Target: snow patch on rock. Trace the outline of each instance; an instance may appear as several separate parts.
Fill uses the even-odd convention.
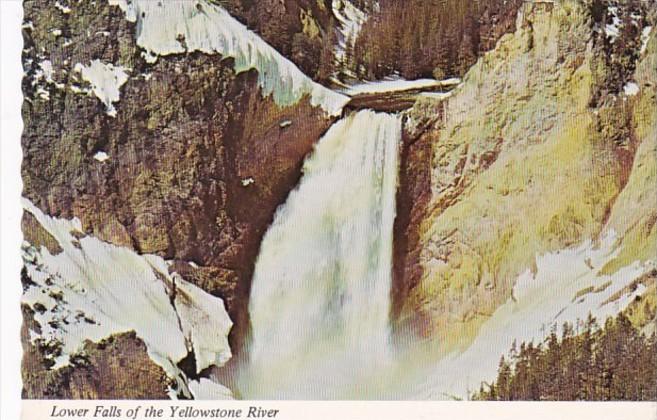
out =
[[[31,332],[32,343],[43,346],[52,363],[51,369],[57,369],[71,364],[71,359],[83,351],[85,341],[98,342],[113,335],[133,331],[145,343],[150,358],[161,367],[177,385],[176,391],[190,397],[189,380],[177,365],[183,359],[193,350],[197,361],[197,373],[211,365],[221,366],[232,356],[227,337],[232,325],[222,300],[187,282],[175,273],[169,274],[166,262],[158,256],[138,254],[128,248],[111,245],[83,233],[79,219],[68,220],[56,219],[44,214],[27,199],[23,199],[23,206],[58,243],[62,251],[54,255],[44,247],[38,248],[24,242],[23,251],[24,264],[31,282],[25,289],[22,302],[34,310],[35,321],[40,325],[40,332]]]
[[[636,82],[628,82],[623,88],[625,95],[630,96],[634,96],[638,94],[640,89]]]
[[[50,100],[50,92],[42,87],[38,87],[36,91],[37,96],[46,101]]]
[[[652,26],[647,26],[642,29],[641,36],[641,43],[640,54],[644,54],[647,48],[650,37],[652,30]]]
[[[447,92],[424,92],[419,95],[422,97],[429,98],[435,100],[442,101],[447,99],[454,95],[454,90]]]
[[[110,4],[120,7],[129,21],[137,22],[136,36],[138,45],[145,50],[145,56],[148,61],[155,62],[158,56],[187,53],[195,51],[235,58],[234,71],[239,73],[253,69],[257,70],[259,84],[265,97],[272,95],[275,102],[282,107],[296,104],[304,95],[309,95],[312,106],[321,106],[329,115],[339,115],[348,98],[314,82],[300,71],[297,67],[219,6],[204,0],[187,1],[183,0],[156,1],[148,0],[108,0]]]
[[[229,400],[233,399],[231,391],[222,385],[211,381],[205,378],[202,378],[198,381],[190,381],[189,384],[190,391],[196,400]]]
[[[609,6],[608,9],[608,13],[611,18],[611,23],[605,24],[605,34],[610,38],[610,42],[613,44],[620,34],[620,29],[622,25],[622,22],[618,15],[618,6]]]
[[[98,151],[94,156],[93,155],[94,159],[102,163],[109,159],[109,155],[105,152],[103,151]]]
[[[55,70],[51,61],[46,59],[38,62],[38,67],[35,71],[32,79],[31,80],[31,84],[35,89],[36,96],[44,100],[50,100],[50,90],[52,86],[60,90],[65,88],[65,85],[54,80]],[[31,60],[27,60],[26,64],[31,64]]]
[[[62,4],[58,1],[55,2],[55,7],[59,10],[64,14],[69,14],[72,10],[71,8]]]
[[[51,83],[53,80],[53,76],[54,72],[52,64],[53,63],[49,60],[45,60],[39,63],[40,70],[37,71],[37,78],[41,77],[45,78],[46,82],[47,82]]]
[[[127,82],[128,78],[127,69],[121,66],[116,66],[110,63],[104,63],[97,59],[90,62],[88,66],[78,63],[75,65],[74,70],[80,73],[83,79],[91,84],[93,94],[106,106],[106,113],[110,116],[115,117],[117,113],[114,103],[120,100],[120,87]]]

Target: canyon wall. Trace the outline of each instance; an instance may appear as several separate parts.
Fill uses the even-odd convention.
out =
[[[213,295],[222,298],[235,325],[231,333],[232,347],[239,350],[248,327],[247,302],[251,277],[260,241],[276,210],[299,180],[302,160],[335,118],[307,94],[279,105],[280,92],[264,92],[257,68],[234,70],[237,59],[194,50],[195,46],[179,37],[183,52],[154,57],[147,44],[139,45],[145,25],[130,20],[129,11],[109,2],[57,2],[45,1],[25,1],[24,95],[23,172],[24,196],[45,213],[61,219],[80,219],[83,234],[144,254],[157,255],[170,262],[169,269]],[[26,395],[31,398],[62,397],[77,395],[110,398],[117,395],[91,384],[76,394],[74,381],[44,392],[37,354],[29,340],[25,340]],[[134,348],[125,355],[127,365],[142,365],[143,354],[138,339],[117,337],[116,342]],[[139,397],[162,397],[162,386],[144,387]],[[27,236],[40,228],[26,212],[24,227]],[[93,350],[109,361],[116,345]],[[287,69],[281,56],[282,69],[300,78],[302,73]],[[323,88],[301,81],[319,92]]]
[[[591,239],[597,248],[605,238],[613,237],[613,254],[599,267],[590,266],[597,279],[612,276],[624,268],[640,264],[643,281],[654,289],[656,244],[655,179],[655,70],[654,2],[612,2],[601,12],[585,1],[525,3],[519,12],[516,33],[506,35],[470,69],[451,98],[440,102],[424,98],[410,111],[405,135],[409,144],[401,171],[403,181],[399,192],[394,290],[396,329],[427,337],[439,337],[447,350],[468,347],[482,326],[503,303],[517,301],[514,291],[520,275],[527,271],[539,279],[538,257],[576,247]],[[554,267],[577,281],[574,266]],[[606,23],[618,18],[620,30]],[[583,289],[577,298],[594,292]]]

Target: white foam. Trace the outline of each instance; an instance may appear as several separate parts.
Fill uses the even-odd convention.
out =
[[[377,113],[367,110],[353,114],[333,125],[319,142],[315,151],[304,164],[300,185],[277,212],[273,223],[264,238],[256,265],[249,305],[253,334],[248,367],[240,378],[242,394],[247,398],[341,398],[365,395],[366,384],[390,361],[389,325],[393,227],[398,166],[398,149],[401,139],[401,119],[397,116]]]

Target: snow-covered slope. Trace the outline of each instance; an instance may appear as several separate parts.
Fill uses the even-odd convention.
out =
[[[258,71],[258,79],[264,96],[272,95],[276,103],[282,106],[288,106],[296,103],[305,95],[309,95],[313,106],[321,106],[329,115],[338,115],[349,99],[314,82],[300,71],[297,67],[259,37],[235,19],[221,7],[203,0],[192,1],[176,0],[163,1],[141,0],[108,0],[110,4],[119,6],[124,12],[128,20],[137,23],[136,32],[137,44],[145,50],[145,58],[152,63],[160,56],[198,51],[209,54],[219,54],[225,57],[231,57],[235,59],[234,69],[238,73],[254,69]]]
[[[49,349],[48,356],[53,362],[52,370],[69,365],[72,357],[81,353],[86,340],[97,342],[116,334],[132,331],[145,343],[150,358],[161,367],[178,386],[178,391],[189,397],[202,387],[200,383],[190,388],[190,382],[177,364],[193,350],[196,361],[196,373],[212,365],[221,366],[232,356],[227,338],[232,323],[225,310],[223,301],[187,282],[176,274],[169,274],[167,264],[162,258],[151,255],[139,255],[129,249],[112,245],[83,234],[79,220],[61,220],[45,215],[28,200],[23,199],[24,207],[57,242],[62,252],[52,254],[46,247],[37,248],[28,243],[23,246],[25,267],[31,282],[24,294],[22,302],[33,310],[35,321],[40,325],[40,332],[30,331],[31,340]]]
[[[504,305],[500,306],[484,324],[474,342],[464,352],[456,352],[438,363],[425,388],[429,394],[420,396],[432,399],[442,398],[446,395],[468,396],[468,392],[478,388],[482,380],[490,382],[496,378],[499,357],[508,351],[514,341],[540,343],[555,327],[558,333],[565,322],[576,324],[585,321],[590,313],[602,323],[609,317],[615,316],[629,305],[636,297],[644,294],[646,288],[641,284],[634,288],[629,287],[636,279],[656,268],[655,261],[636,262],[610,275],[602,274],[604,266],[615,258],[621,251],[617,244],[616,234],[611,230],[597,246],[589,240],[577,247],[537,256],[535,275],[529,269],[519,277],[514,287],[512,297]]]

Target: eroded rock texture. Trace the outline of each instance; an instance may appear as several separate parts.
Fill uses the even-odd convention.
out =
[[[513,299],[512,291],[518,276],[528,268],[536,272],[535,256],[571,247],[591,238],[595,241],[611,232],[616,233],[619,252],[597,275],[611,274],[633,263],[654,264],[656,249],[655,227],[654,188],[648,186],[655,178],[655,36],[648,38],[645,28],[654,25],[654,2],[617,4],[617,13],[627,17],[625,33],[617,39],[607,33],[588,2],[526,3],[519,14],[516,33],[507,35],[466,74],[464,82],[451,98],[439,104],[419,101],[410,114],[407,137],[415,138],[402,169],[402,178],[409,180],[399,193],[409,198],[400,201],[397,231],[405,232],[397,242],[395,285],[399,328],[412,325],[416,334],[442,338],[447,348],[468,346],[480,327],[503,302]]]
[[[86,234],[146,254],[156,254],[175,263],[170,267],[208,292],[223,299],[235,325],[230,336],[234,351],[238,353],[248,326],[246,306],[251,275],[261,239],[276,210],[299,179],[302,160],[331,122],[321,109],[311,107],[307,98],[290,107],[280,107],[260,93],[255,70],[235,75],[230,59],[199,53],[162,56],[154,63],[146,62],[135,42],[135,24],[126,20],[122,11],[104,1],[72,3],[64,9],[58,6],[66,3],[44,1],[25,1],[24,96],[23,173],[24,195],[47,214],[60,218],[79,218]],[[111,104],[117,110],[114,117],[79,68],[96,61],[122,69],[128,79],[120,88],[120,99]],[[116,394],[92,381],[80,386],[85,390],[51,393],[41,388],[36,354],[26,340],[28,375],[25,382],[26,395],[32,397],[69,396],[112,398]],[[126,366],[140,366],[142,359],[138,343],[119,339],[119,344],[136,348],[122,356]],[[164,396],[157,387],[145,387],[138,396],[156,398]],[[110,360],[107,350],[97,349],[99,360]],[[156,380],[151,374],[144,381]],[[25,225],[32,224],[28,214]]]
[[[172,383],[163,370],[151,360],[142,341],[132,333],[109,337],[100,343],[88,342],[84,349],[84,355],[75,360],[75,365],[56,370],[50,370],[44,363],[44,349],[30,345],[25,346],[22,370],[24,385],[23,398],[31,399],[168,399],[167,387]],[[24,323],[21,335],[24,342],[29,342],[29,330],[39,331],[39,325],[34,322],[31,310],[24,306],[23,311]]]
[[[394,231],[393,322],[397,332],[440,339],[446,350],[468,347],[482,326],[503,303],[515,301],[514,288],[522,272],[538,273],[537,256],[570,249],[591,239],[592,249],[613,232],[615,252],[595,275],[611,275],[635,263],[648,267],[657,252],[655,200],[657,49],[655,38],[655,2],[571,1],[528,3],[521,7],[514,33],[506,35],[509,17],[483,16],[483,49],[495,48],[478,59],[449,99],[420,98],[406,114]],[[251,279],[262,238],[278,207],[297,184],[303,160],[334,120],[307,95],[285,107],[263,94],[257,68],[235,74],[235,60],[188,46],[184,35],[176,40],[184,52],[151,57],[137,43],[138,24],[126,18],[127,12],[108,1],[25,0],[23,179],[25,197],[43,212],[59,219],[79,218],[83,232],[67,232],[79,239],[89,236],[142,254],[159,256],[169,263],[168,269],[223,301],[234,324],[230,338],[232,352],[240,356],[249,327],[247,306]],[[88,342],[71,364],[53,371],[45,350],[30,337],[41,330],[33,315],[40,309],[24,307],[24,395],[28,398],[165,398],[171,395],[172,378],[149,357],[147,345],[134,333],[119,333],[97,343]],[[335,24],[331,1],[292,0],[280,1],[204,1],[202,9],[219,3],[316,80],[326,81],[334,70]],[[629,283],[626,294],[646,287],[645,297],[629,306],[639,325],[649,327],[654,314],[654,272],[647,268],[640,281]],[[22,223],[27,243],[54,256],[63,252],[62,245],[28,212]],[[193,355],[177,366],[196,380]],[[367,12],[372,3],[360,0],[356,4]],[[26,271],[22,277],[26,288],[32,283]],[[592,290],[581,290],[575,298],[587,297]],[[613,29],[614,17],[626,23]],[[175,302],[177,290],[165,291]]]

